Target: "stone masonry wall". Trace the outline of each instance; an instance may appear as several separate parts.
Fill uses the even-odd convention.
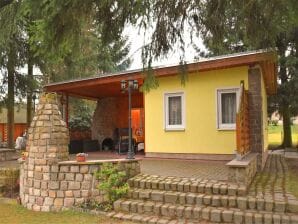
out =
[[[93,199],[97,201],[104,201],[104,194],[97,189],[98,182],[95,177],[94,172],[99,170],[102,163],[111,162],[115,164],[119,164],[121,170],[126,171],[128,177],[132,177],[140,172],[140,167],[137,160],[118,160],[88,161],[83,163],[79,163],[75,161],[68,161],[68,145],[69,141],[68,130],[65,123],[62,119],[57,104],[56,95],[50,94],[43,94],[40,98],[36,113],[30,126],[27,146],[28,156],[25,160],[19,159],[20,165],[20,192],[21,202],[26,208],[36,211],[59,211],[81,203],[88,199]]]
[[[97,101],[97,106],[93,116],[91,131],[92,129],[92,139],[97,139],[100,144],[102,144],[103,140],[108,137],[109,138],[113,138],[113,133],[115,129],[117,126],[117,102],[116,98],[111,97],[107,98],[104,98]]]
[[[261,81],[262,77],[260,69],[257,65],[256,67],[250,67],[248,73],[249,96],[249,111],[250,133],[250,152],[254,152],[259,154],[259,159],[258,166],[262,169],[266,163],[267,154],[264,150],[264,144],[263,121],[262,104],[261,85]]]

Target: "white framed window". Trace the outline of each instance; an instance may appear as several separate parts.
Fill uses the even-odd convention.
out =
[[[177,130],[177,131],[186,129],[185,128],[185,105],[184,92],[177,92],[173,93],[165,93],[164,96],[164,109],[165,117],[164,115],[165,130],[170,130],[174,131]]]
[[[236,129],[236,116],[239,98],[239,90],[241,90],[237,87],[233,88],[227,88],[217,89],[217,128],[223,130],[232,130]]]

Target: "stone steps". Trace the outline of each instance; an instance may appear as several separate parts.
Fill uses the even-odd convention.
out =
[[[172,191],[167,191],[144,189],[138,189],[134,188],[129,190],[128,194],[128,198],[139,200],[150,201],[164,203],[178,204],[183,205],[192,205],[217,207],[221,207],[236,208],[243,210],[250,209],[255,209],[261,211],[265,211],[272,212],[270,211],[281,212],[289,212],[298,213],[298,204],[293,201],[289,201],[281,200],[279,201],[275,200],[243,196],[214,195],[203,194],[197,193],[188,193]]]
[[[210,180],[195,178],[189,178],[169,177],[165,177],[153,175],[140,174],[133,178],[128,181],[130,188],[150,189],[154,190],[175,191],[187,193],[189,192],[194,193],[199,193],[211,195],[213,194],[217,194],[235,196],[244,196],[247,194],[247,190],[246,186],[242,185],[235,184],[231,184],[221,181]]]
[[[165,203],[148,201],[127,199],[128,200],[119,200],[114,203],[115,213],[111,217],[122,219],[136,221],[146,223],[178,223],[179,219],[183,223],[187,220],[190,222],[196,222],[201,223],[202,220],[219,223],[291,223],[298,223],[298,215],[286,213],[268,212],[253,210],[247,210],[243,211],[239,209],[234,208],[216,207],[192,205],[180,205],[169,203]]]

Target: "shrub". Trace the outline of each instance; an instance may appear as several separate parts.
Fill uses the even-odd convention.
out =
[[[99,179],[100,182],[98,186],[99,190],[103,191],[106,195],[108,200],[108,205],[112,207],[113,202],[126,195],[128,191],[129,187],[127,183],[126,184],[127,177],[126,173],[124,171],[120,171],[119,169],[119,165],[114,164],[110,163],[103,163],[101,167],[100,171],[98,171],[96,175]]]

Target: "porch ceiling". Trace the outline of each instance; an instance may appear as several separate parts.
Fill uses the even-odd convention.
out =
[[[126,71],[88,78],[49,84],[44,87],[46,92],[54,92],[67,94],[78,97],[94,99],[122,95],[120,85],[121,80],[134,79],[138,79],[141,86],[145,76],[142,69],[137,70]],[[189,73],[202,71],[206,71],[242,66],[254,66],[258,64],[262,69],[263,74],[268,95],[276,94],[277,81],[276,60],[277,60],[276,56],[273,52],[255,51],[253,52],[247,52],[238,54],[234,54],[211,58],[187,64],[187,70]],[[157,77],[174,75],[179,73],[180,68],[178,64],[177,66],[159,67],[154,68],[154,73]]]

